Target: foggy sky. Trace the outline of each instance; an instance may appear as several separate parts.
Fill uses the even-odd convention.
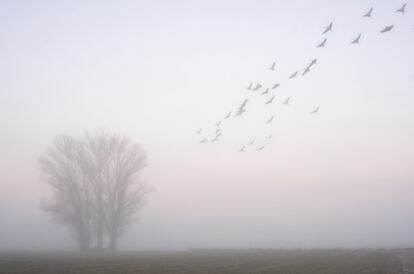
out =
[[[78,135],[84,131],[104,128],[125,134],[140,143],[147,151],[149,164],[141,177],[155,189],[148,198],[148,204],[138,213],[138,221],[121,240],[120,249],[183,249],[191,247],[277,248],[346,247],[379,247],[412,246],[414,242],[414,181],[414,109],[412,105],[414,98],[414,5],[408,4],[406,15],[394,13],[403,1],[380,0],[252,1],[0,1],[0,249],[45,249],[74,248],[66,229],[52,222],[38,207],[49,195],[47,186],[41,183],[37,161],[58,134],[63,132]],[[245,98],[257,99],[245,89],[249,83],[257,81],[269,84],[279,80],[283,85],[276,93],[275,104],[267,108],[252,102],[246,115],[225,124],[222,141],[213,145],[199,146],[198,127],[211,131],[216,123]],[[238,153],[240,146],[255,137],[260,145],[268,133],[273,133],[274,139],[263,152],[249,151]],[[319,62],[308,76],[289,82],[285,79],[297,69],[302,70],[316,56]],[[322,39],[321,31],[332,21],[335,25],[325,49],[314,48]],[[393,33],[379,34],[383,26],[395,24]],[[355,47],[348,43],[362,32],[361,44]],[[370,20],[361,16],[372,6],[376,7]],[[261,123],[273,113],[276,119],[272,125]],[[277,61],[277,72],[266,70],[273,61]],[[288,107],[280,104],[288,95],[292,104]],[[317,105],[322,108],[315,117],[309,114]]]

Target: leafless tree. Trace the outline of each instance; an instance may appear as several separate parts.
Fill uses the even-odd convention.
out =
[[[109,241],[108,246],[111,250],[115,250],[119,238],[125,229],[133,220],[134,214],[143,205],[148,188],[138,179],[139,172],[145,167],[146,157],[140,146],[126,137],[105,131],[99,131],[92,134],[85,133],[83,137],[79,139],[66,135],[59,136],[45,155],[40,158],[40,166],[47,183],[53,188],[53,198],[45,207],[46,211],[50,213],[57,221],[70,227],[81,249],[89,249],[94,242],[99,250],[103,248],[105,239]]]
[[[66,135],[62,135],[57,137],[52,147],[48,150],[47,155],[39,159],[41,169],[45,177],[46,181],[52,188],[54,192],[53,198],[48,204],[44,206],[44,209],[51,214],[56,221],[69,226],[73,234],[79,245],[80,249],[84,250],[90,248],[90,228],[92,219],[91,198],[92,194],[83,174],[80,164],[81,142],[73,137]]]

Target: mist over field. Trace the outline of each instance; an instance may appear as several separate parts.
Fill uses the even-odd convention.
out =
[[[67,227],[54,221],[41,207],[54,195],[39,167],[39,158],[45,155],[57,136],[64,133],[79,137],[86,131],[95,132],[104,129],[127,137],[146,151],[146,165],[137,175],[150,189],[145,204],[137,210],[136,218],[118,240],[119,250],[186,250],[191,248],[257,249],[364,248],[401,248],[414,246],[414,122],[414,50],[414,4],[409,2],[404,13],[396,12],[405,2],[384,0],[246,1],[180,1],[25,1],[0,1],[0,251],[47,250],[75,250],[77,246]],[[306,76],[302,76],[303,69],[316,57],[317,63]],[[248,99],[245,114],[234,116],[244,99]],[[250,83],[264,85],[259,91],[246,90]],[[263,91],[277,82],[281,86],[262,96]],[[362,17],[372,6],[376,7],[370,19]],[[349,44],[361,32],[359,45]],[[222,134],[217,142],[213,142],[218,127]],[[326,36],[328,40],[323,48],[316,47]],[[321,34],[332,21],[332,32]],[[395,26],[390,32],[381,33],[385,26]],[[288,79],[297,69],[297,79]],[[276,70],[268,69],[276,61]],[[275,101],[265,104],[273,95]],[[231,118],[223,119],[230,111]]]

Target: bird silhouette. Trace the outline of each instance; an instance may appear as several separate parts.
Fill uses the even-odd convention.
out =
[[[325,47],[327,40],[327,38],[325,38],[322,42],[317,45],[317,48],[320,48]]]
[[[271,89],[272,89],[272,90],[277,88],[281,86],[279,85],[281,84],[277,83],[276,84],[275,83]]]
[[[239,151],[240,152],[244,152],[245,148],[245,146],[242,146]]]
[[[385,26],[384,29],[381,30],[381,33],[385,33],[391,31],[394,27],[394,25],[389,25],[391,26]]]
[[[209,142],[214,143],[219,140],[218,139],[218,138],[216,137]]]
[[[259,89],[263,86],[259,83],[257,83],[257,84],[253,90],[254,91],[260,90]]]
[[[215,125],[218,127],[220,127],[222,121],[220,121]]]
[[[317,108],[310,113],[315,114],[319,112],[319,107],[318,106]]]
[[[255,139],[252,139],[249,144],[249,145],[253,145],[255,143]]]
[[[371,17],[372,13],[374,9],[375,8],[371,7],[368,12],[363,15],[363,17]]]
[[[246,110],[242,108],[240,108],[235,115],[237,118],[237,116],[241,116],[245,111],[246,113]]]
[[[274,71],[275,70],[276,62],[273,62],[270,68],[269,69]]]
[[[244,108],[246,105],[248,101],[248,99],[244,99],[244,100],[241,105],[240,108]]]
[[[207,139],[204,139],[200,141],[201,144],[205,144],[207,141]]]
[[[288,97],[283,103],[283,104],[288,105],[289,105],[290,97]]]
[[[264,95],[269,93],[269,88],[268,88],[261,94]]]
[[[262,147],[257,148],[257,151],[262,151],[264,148],[264,146],[260,146]]]
[[[273,121],[274,117],[275,116],[271,116],[271,118],[270,119],[265,122],[267,123],[271,123]]]
[[[359,34],[354,40],[352,40],[351,44],[359,44],[360,39],[362,35],[363,34]]]
[[[217,128],[215,132],[216,134],[220,133],[220,130],[222,129],[219,128],[218,129]]]
[[[251,84],[245,89],[249,90],[252,90],[253,86],[253,83],[249,83]]]
[[[405,13],[405,9],[407,5],[406,2],[402,7],[396,10],[396,12],[403,13]]]
[[[245,112],[247,111],[244,108],[246,105],[248,101],[248,99],[244,99],[244,100],[240,106],[236,114],[235,115],[236,117],[241,115]]]
[[[298,71],[296,71],[296,72],[292,74],[289,78],[290,79],[292,79],[296,77],[298,73]]]
[[[325,29],[322,34],[326,34],[327,32],[332,31],[333,25],[332,21]]]
[[[264,104],[271,104],[273,101],[275,96],[273,96]]]
[[[317,64],[317,59],[316,58],[310,61],[312,62],[309,64],[309,67],[311,67]]]
[[[273,139],[272,138],[272,134],[270,134],[269,136],[268,134],[267,140]]]
[[[197,134],[201,134],[202,133],[202,129],[200,128],[197,132]]]
[[[305,68],[302,74],[302,76],[303,76],[310,72],[310,66],[309,66]]]

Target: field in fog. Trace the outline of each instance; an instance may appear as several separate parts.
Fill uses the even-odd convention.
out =
[[[130,253],[122,252],[113,256],[108,255],[98,256],[83,256],[69,253],[25,255],[2,255],[0,261],[0,273],[121,273],[262,273],[316,273],[320,274],[349,273],[386,274],[401,273],[400,260],[395,252],[382,250],[357,250],[353,251],[343,250],[311,250],[307,251],[301,250],[204,250],[200,249],[181,252],[154,252]]]
[[[177,273],[200,274],[218,273],[333,274],[414,274],[414,1],[370,0],[315,0],[275,1],[221,0],[198,1],[184,0],[60,1],[0,0],[0,228],[0,274],[96,274]]]

